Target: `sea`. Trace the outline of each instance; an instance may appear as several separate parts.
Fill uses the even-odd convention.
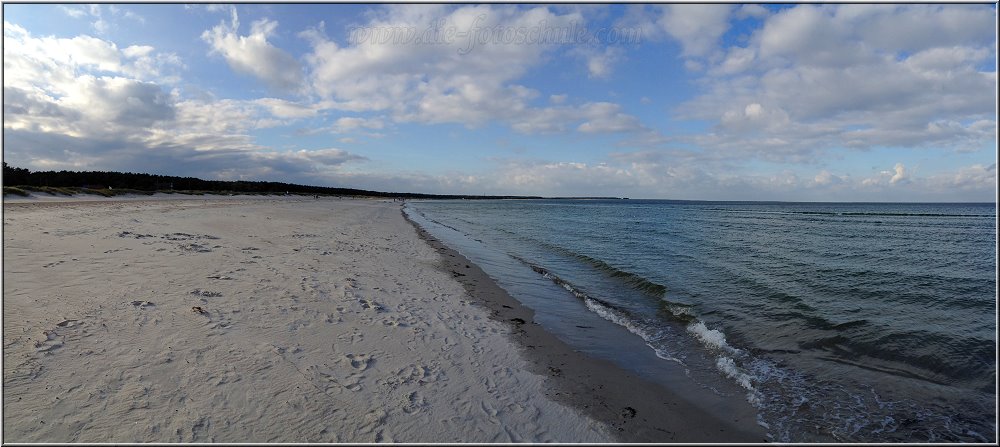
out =
[[[478,265],[512,296],[536,311],[536,322],[578,350],[614,362],[722,415],[737,401],[752,410],[754,420],[775,442],[996,442],[997,263],[997,217],[994,203],[834,203],[718,202],[607,199],[559,200],[432,200],[407,202],[403,212],[413,221]]]

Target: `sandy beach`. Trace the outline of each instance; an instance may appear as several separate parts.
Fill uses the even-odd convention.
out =
[[[212,198],[191,200],[5,202],[3,246],[3,437],[5,442],[478,442],[763,441],[760,429],[749,420],[720,420],[614,366],[577,353],[533,323],[531,311],[519,305],[480,270],[406,221],[394,201],[321,198]]]

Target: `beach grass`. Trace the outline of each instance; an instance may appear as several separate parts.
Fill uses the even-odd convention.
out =
[[[3,194],[6,195],[10,194],[15,195],[22,196],[26,197],[29,196],[29,192],[28,192],[23,189],[16,187],[3,187]]]

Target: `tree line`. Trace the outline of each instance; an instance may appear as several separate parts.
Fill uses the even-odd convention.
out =
[[[378,197],[444,199],[486,199],[539,198],[541,197],[508,196],[437,195],[433,194],[386,192],[346,188],[303,185],[281,182],[204,180],[199,178],[158,175],[154,174],[107,171],[31,171],[24,168],[12,167],[3,161],[3,178],[2,182],[4,187],[30,186],[39,187],[68,187],[94,189],[127,189],[143,191],[193,191],[223,193],[281,194],[289,193],[300,194]]]

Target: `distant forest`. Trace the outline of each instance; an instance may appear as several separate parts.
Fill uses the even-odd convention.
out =
[[[312,186],[279,182],[202,180],[197,178],[169,176],[141,173],[128,173],[109,171],[33,171],[23,168],[12,167],[3,162],[3,179],[4,193],[26,195],[28,191],[69,194],[80,192],[107,195],[111,192],[176,192],[193,193],[296,194],[435,199],[469,199],[536,198],[541,197],[504,196],[436,195],[432,194],[385,192],[346,188]]]

